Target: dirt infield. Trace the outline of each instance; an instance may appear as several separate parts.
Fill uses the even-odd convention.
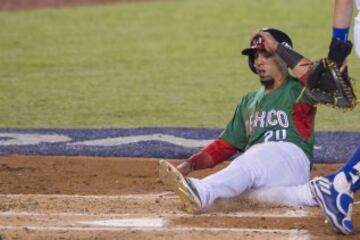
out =
[[[181,209],[179,199],[159,182],[157,175],[157,159],[114,158],[10,156],[0,158],[0,233],[3,239],[147,239],[151,240],[166,239],[236,239],[340,239],[339,235],[335,234],[324,221],[318,208],[291,208],[271,207],[248,202],[242,199],[222,200],[200,215],[188,215]],[[356,233],[345,239],[358,239],[360,235],[360,206],[356,203],[353,216]],[[315,165],[313,175],[319,175],[335,169],[339,165]],[[217,169],[209,171],[201,171],[193,176],[202,177]],[[175,164],[179,161],[171,160]]]

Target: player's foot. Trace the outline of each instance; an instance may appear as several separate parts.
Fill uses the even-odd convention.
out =
[[[159,160],[159,176],[162,182],[166,185],[170,187],[180,198],[185,210],[190,213],[198,213],[201,208],[201,203],[200,199],[196,190],[191,183],[191,181],[183,176],[173,165],[164,160]]]
[[[351,215],[353,200],[353,193],[350,191],[344,191],[338,192],[335,188],[333,182],[330,177],[317,177],[310,181],[310,188],[313,196],[320,206],[327,220],[332,226],[336,232],[344,234],[350,234],[353,230],[353,226],[351,220]]]

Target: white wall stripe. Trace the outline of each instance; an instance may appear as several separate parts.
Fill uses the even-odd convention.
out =
[[[166,134],[150,134],[146,135],[123,136],[112,138],[109,137],[101,139],[90,140],[79,142],[72,143],[68,143],[68,145],[83,146],[81,145],[88,146],[102,146],[106,147],[117,146],[134,143],[153,141],[158,141],[165,142],[184,147],[189,148],[197,148],[202,147],[212,141],[212,139],[205,140],[201,139],[192,139],[184,138]]]

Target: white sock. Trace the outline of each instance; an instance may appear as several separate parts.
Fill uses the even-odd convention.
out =
[[[249,200],[263,203],[267,203],[272,205],[289,206],[317,206],[317,202],[314,200],[308,183],[303,185],[284,187],[263,188],[261,189],[251,190],[245,193],[244,192],[244,197],[248,198]]]

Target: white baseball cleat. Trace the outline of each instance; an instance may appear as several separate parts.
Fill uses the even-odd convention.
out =
[[[201,208],[201,203],[200,199],[196,190],[189,179],[185,178],[173,165],[168,162],[164,160],[159,160],[159,175],[160,179],[164,184],[168,186],[179,196],[185,210],[186,211],[193,214],[198,212]]]

